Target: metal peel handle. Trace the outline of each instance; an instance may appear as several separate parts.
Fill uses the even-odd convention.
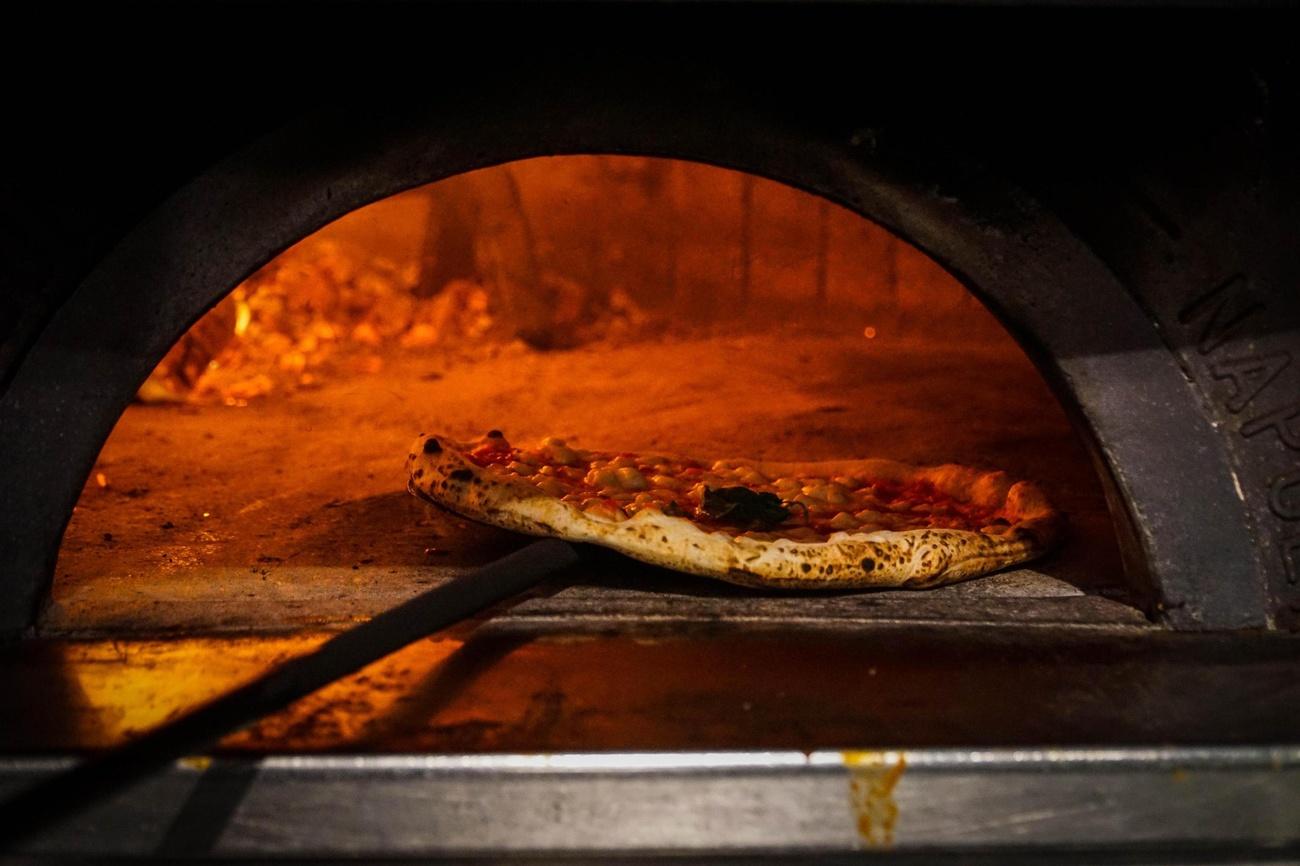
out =
[[[28,789],[0,805],[0,852],[185,756],[205,751],[223,736],[245,726],[342,677],[352,673],[417,640],[463,620],[493,604],[518,594],[577,561],[577,551],[567,542],[551,539],[536,542],[492,563],[451,580],[330,639],[313,652],[284,663],[255,680],[180,717],[111,752],[92,759]]]

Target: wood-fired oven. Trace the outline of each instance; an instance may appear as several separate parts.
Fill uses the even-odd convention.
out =
[[[158,48],[158,64],[104,66],[76,93],[18,102],[27,136],[7,163],[0,328],[0,752],[0,791],[14,792],[223,692],[432,585],[519,548],[521,540],[428,511],[389,479],[380,441],[413,439],[412,419],[605,437],[615,447],[739,449],[785,457],[878,447],[920,462],[951,441],[964,462],[1000,459],[1052,479],[1075,525],[1065,549],[1034,566],[940,590],[781,595],[707,583],[599,552],[514,605],[414,644],[46,832],[20,850],[71,855],[397,857],[814,855],[877,851],[1011,855],[1277,852],[1300,843],[1300,643],[1300,92],[1282,12],[1241,16],[1075,10],[919,7],[429,7],[207,8],[206,39]],[[213,373],[252,327],[275,366],[224,380]],[[467,206],[493,250],[453,250]],[[313,368],[321,341],[342,346],[326,383]],[[511,17],[535,28],[536,45],[500,33]],[[523,212],[521,225],[489,232],[492,214]],[[162,77],[186,82],[182,103],[162,97]]]

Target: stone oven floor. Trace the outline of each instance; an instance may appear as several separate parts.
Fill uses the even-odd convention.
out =
[[[661,615],[694,619],[773,617],[798,620],[870,618],[1140,622],[1137,612],[1108,598],[1124,596],[1114,533],[1094,471],[1062,412],[1018,349],[948,341],[943,346],[885,335],[867,341],[858,330],[852,337],[816,333],[670,339],[542,353],[511,345],[488,350],[389,355],[379,373],[326,377],[322,387],[243,407],[135,405],[128,409],[104,448],[64,538],[52,598],[39,625],[42,635],[204,634],[332,629],[368,617],[453,574],[512,550],[526,539],[433,510],[406,494],[402,463],[410,441],[423,430],[470,437],[496,426],[518,442],[555,433],[588,447],[786,459],[886,456],[917,463],[956,462],[995,467],[1041,483],[1070,519],[1071,536],[1062,549],[1030,567],[932,592],[864,592],[798,597],[762,594],[607,557],[581,583],[523,606],[537,616],[611,618]]]

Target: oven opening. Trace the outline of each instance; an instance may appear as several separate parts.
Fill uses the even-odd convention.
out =
[[[1114,527],[1097,474],[1067,416],[1023,350],[968,289],[918,249],[852,212],[776,182],[697,163],[652,158],[580,156],[531,159],[464,174],[373,203],[325,227],[264,264],[196,322],[154,370],[104,446],[68,526],[41,628],[46,635],[128,638],[157,664],[131,667],[141,695],[123,697],[120,678],[101,678],[102,642],[65,645],[69,674],[90,705],[117,706],[72,739],[103,746],[393,605],[453,574],[521,547],[528,539],[429,506],[407,493],[403,462],[415,434],[432,430],[467,441],[495,429],[521,444],[552,436],[588,449],[790,461],[873,458],[998,469],[1039,485],[1069,520],[1065,542],[1041,560],[940,589],[782,594],[676,573],[612,554],[594,556],[573,584],[524,602],[501,615],[523,633],[466,646],[459,634],[417,644],[226,743],[254,748],[414,748],[438,750],[823,745],[854,739],[845,725],[859,711],[836,703],[833,670],[859,651],[820,626],[1145,624],[1125,580]],[[751,727],[713,706],[664,714],[685,677],[702,701],[756,705],[744,689],[763,672],[821,711],[783,725],[778,701]],[[392,706],[404,682],[429,680],[428,707]],[[591,707],[622,706],[619,723],[583,721]],[[806,640],[768,640],[763,627],[803,629]],[[694,641],[730,624],[741,626],[731,637]],[[619,683],[643,682],[632,707]]]

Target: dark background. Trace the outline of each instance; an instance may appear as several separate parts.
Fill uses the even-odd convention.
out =
[[[816,124],[846,116],[845,105],[869,105],[873,119],[928,131],[935,140],[975,141],[987,163],[1047,199],[1175,156],[1209,141],[1219,130],[1269,115],[1267,150],[1292,153],[1298,140],[1293,7],[1113,7],[1064,5],[602,3],[598,4],[201,3],[112,5],[103,8],[49,3],[10,14],[4,60],[6,134],[0,155],[0,384],[49,310],[125,231],[172,191],[213,163],[294,115],[323,103],[372,96],[377,110],[457,89],[468,78],[496,80],[503,89],[560,64],[585,69],[598,80],[607,66],[689,65],[698,69],[701,91],[734,87]]]

